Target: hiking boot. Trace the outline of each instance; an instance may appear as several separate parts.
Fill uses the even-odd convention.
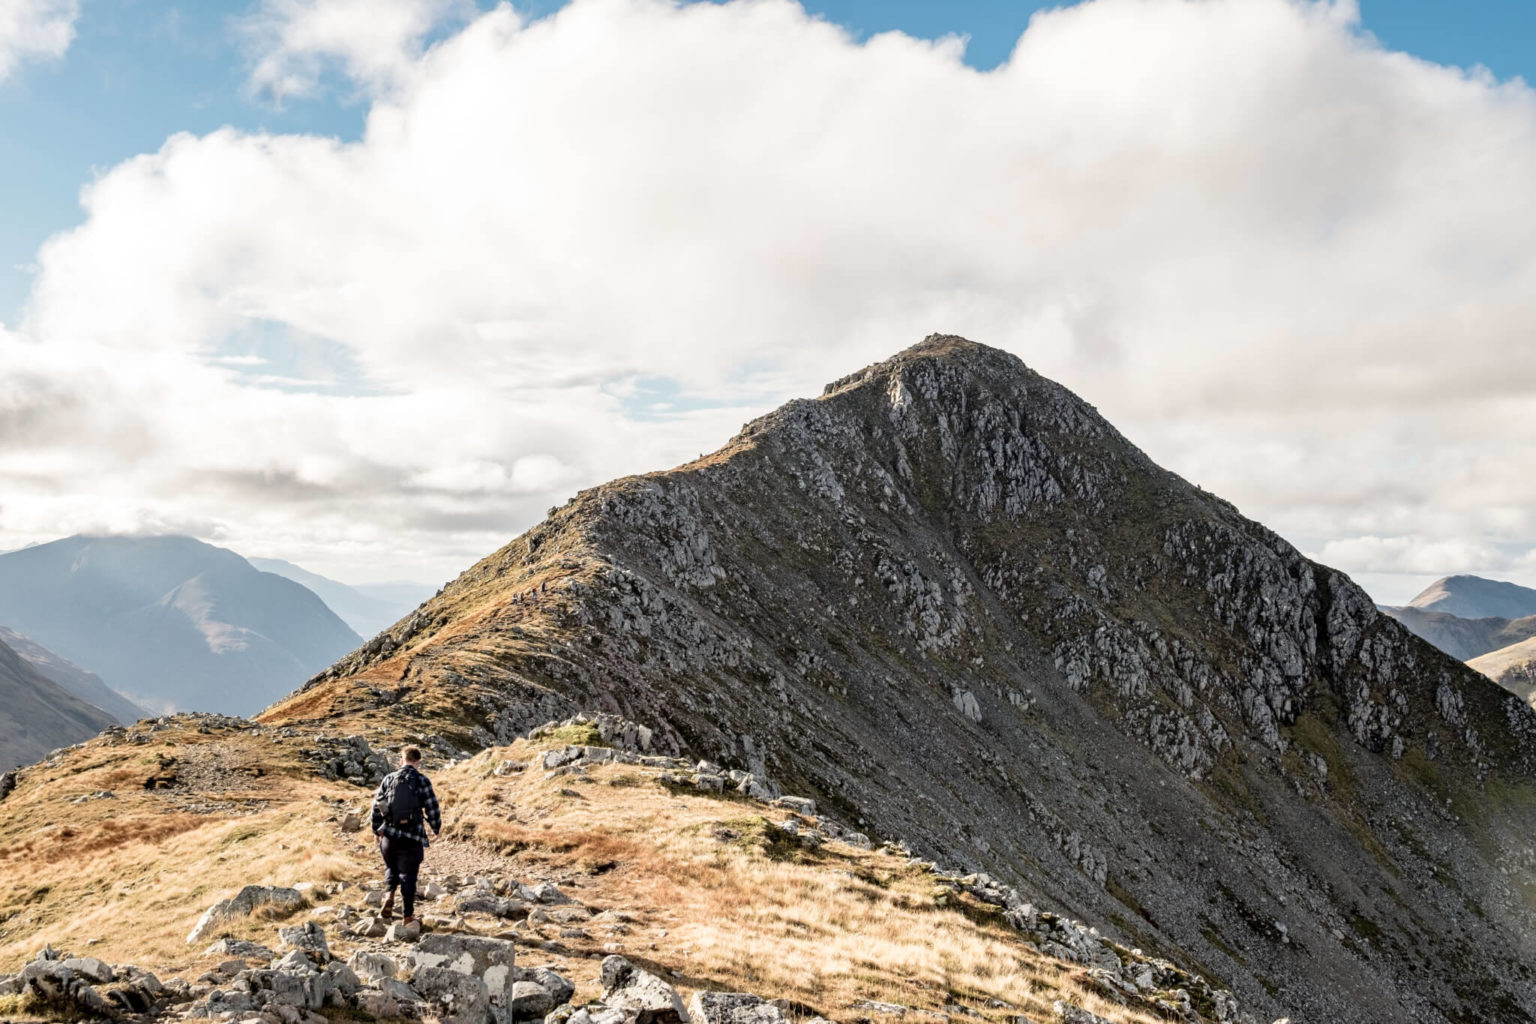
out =
[[[379,916],[383,921],[392,921],[394,916],[394,893],[390,892],[381,908]]]

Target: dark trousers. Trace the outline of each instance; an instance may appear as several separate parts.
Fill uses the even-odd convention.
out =
[[[403,917],[414,917],[414,905],[416,893],[418,872],[424,858],[424,847],[417,841],[384,835],[379,838],[380,849],[385,865],[385,882],[391,896],[397,887],[401,890]]]

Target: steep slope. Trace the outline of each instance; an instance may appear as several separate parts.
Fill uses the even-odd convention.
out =
[[[434,588],[426,585],[398,584],[379,585],[369,591],[338,582],[281,559],[249,558],[249,562],[259,570],[281,576],[301,584],[321,598],[329,608],[360,636],[370,637],[397,622],[433,594]]]
[[[146,712],[106,684],[98,675],[87,671],[14,630],[0,626],[0,640],[45,676],[78,698],[105,711],[121,724],[130,724],[146,716]]]
[[[1529,702],[1536,698],[1536,637],[1532,637],[1468,661],[1469,667],[1487,676],[1520,698]]]
[[[309,675],[356,646],[360,639],[312,593],[290,580],[258,571],[236,553],[183,537],[73,537],[0,556],[0,620],[86,669],[109,678],[135,701],[154,708],[191,708],[249,715]]]
[[[1086,404],[1006,354],[956,338],[937,337],[750,424],[720,452],[681,468],[590,489],[460,577],[419,611],[262,716],[271,725],[337,721],[396,734],[434,732],[471,751],[578,708],[610,709],[657,727],[658,743],[784,779],[873,833],[908,837],[933,858],[999,874],[1044,904],[1105,925],[1120,940],[1197,965],[1259,1011],[1311,1021],[1521,1022],[1536,1019],[1536,923],[1530,833],[1536,826],[1536,716],[1522,703],[1378,613],[1363,591],[1220,501],[1154,465]]]
[[[1437,580],[1409,602],[1409,607],[1431,612],[1446,613],[1469,619],[1495,618],[1514,619],[1536,616],[1536,590],[1508,582],[1491,580],[1473,575],[1454,575]]]
[[[55,749],[83,741],[118,723],[108,713],[79,699],[48,678],[4,643],[0,641],[0,771],[6,771],[34,761]]]
[[[1400,622],[1412,632],[1453,657],[1464,661],[1498,650],[1536,635],[1536,614],[1516,619],[1491,617],[1467,618],[1441,611],[1428,611],[1410,606],[1381,608],[1382,612]]]

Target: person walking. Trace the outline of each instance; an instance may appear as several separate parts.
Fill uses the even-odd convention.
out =
[[[370,823],[384,861],[387,896],[380,915],[385,921],[393,919],[396,888],[400,890],[405,924],[417,923],[414,908],[418,872],[429,844],[426,828],[429,824],[434,835],[440,835],[441,821],[439,805],[430,780],[418,770],[422,752],[414,746],[403,749],[401,767],[383,779],[373,800]]]

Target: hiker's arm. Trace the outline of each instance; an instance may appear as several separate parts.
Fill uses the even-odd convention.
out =
[[[381,802],[384,797],[385,783],[381,781],[380,785],[374,796],[370,811],[371,831],[376,835],[380,833],[385,820],[385,814]]]
[[[425,819],[432,829],[435,835],[440,834],[441,830],[441,821],[439,804],[430,780],[423,778],[425,789],[423,796],[423,811]]]

